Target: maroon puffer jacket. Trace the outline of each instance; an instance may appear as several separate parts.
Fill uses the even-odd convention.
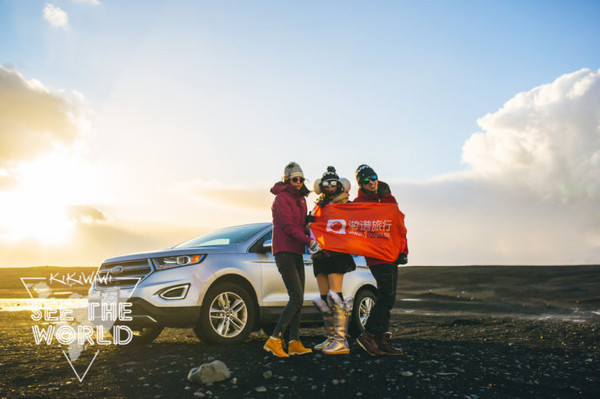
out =
[[[269,190],[276,196],[272,206],[273,224],[273,231],[272,244],[273,254],[284,251],[299,254],[303,254],[305,245],[310,244],[310,239],[307,235],[304,230],[307,212],[307,207],[305,197],[301,195],[299,190],[286,183],[278,182]]]
[[[365,191],[361,188],[359,189],[357,198],[353,201],[354,203],[363,202],[372,202],[389,203],[393,203],[397,204],[396,198],[392,195],[388,184],[381,181],[379,181],[377,193],[369,193]],[[394,264],[387,261],[373,258],[365,257],[366,262],[368,266],[371,266],[379,264]],[[408,254],[408,244],[403,253]]]

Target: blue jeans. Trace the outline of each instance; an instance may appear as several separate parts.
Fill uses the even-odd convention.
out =
[[[274,255],[276,264],[287,290],[289,296],[289,300],[281,315],[277,324],[271,336],[281,336],[284,331],[289,327],[289,336],[290,340],[299,340],[299,330],[301,311],[304,299],[305,279],[305,275],[304,264],[302,255],[288,252],[279,252]]]
[[[377,298],[375,304],[371,310],[369,317],[365,326],[366,331],[373,334],[382,334],[388,331],[390,323],[391,311],[395,303],[398,274],[398,266],[390,264],[377,264],[379,265],[369,266],[370,270],[377,282]]]

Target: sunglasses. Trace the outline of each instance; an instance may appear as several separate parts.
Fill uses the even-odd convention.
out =
[[[372,175],[372,176],[365,178],[362,180],[362,184],[367,184],[371,181],[377,181],[378,179],[377,175]]]
[[[299,182],[302,183],[306,180],[302,177],[294,177],[289,179],[291,180],[291,181],[295,183]]]
[[[325,181],[320,184],[324,187],[337,187],[337,184],[338,182],[334,180],[330,181]]]

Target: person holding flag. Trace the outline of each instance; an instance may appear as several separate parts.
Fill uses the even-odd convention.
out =
[[[343,298],[342,290],[343,278],[345,273],[355,270],[356,266],[352,255],[328,250],[322,250],[312,254],[313,264],[313,270],[321,296],[316,298],[312,301],[322,314],[327,339],[313,348],[329,355],[336,354],[349,354],[350,350],[347,340],[348,325],[352,309],[352,297]],[[331,204],[341,204],[348,203],[350,183],[347,179],[339,177],[334,166],[328,166],[326,171],[320,179],[316,179],[314,183],[314,192],[320,195],[316,201],[315,213],[318,207],[323,208]]]
[[[388,332],[392,308],[395,302],[398,273],[397,264],[407,264],[408,248],[406,244],[395,262],[365,256],[367,264],[377,283],[377,298],[365,326],[365,330],[357,339],[357,344],[372,356],[383,355],[404,355],[402,349],[394,346],[391,341],[391,332]],[[398,204],[390,190],[389,185],[379,180],[374,170],[366,164],[362,164],[357,169],[355,174],[359,187],[357,198],[352,203],[373,202]]]

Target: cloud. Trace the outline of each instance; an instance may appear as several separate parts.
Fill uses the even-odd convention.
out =
[[[73,239],[67,242],[50,245],[35,239],[28,239],[13,243],[4,242],[0,240],[0,267],[17,267],[46,265],[67,266],[99,266],[102,261],[107,258],[120,255],[140,252],[158,250],[170,247],[210,230],[205,227],[176,226],[171,224],[149,223],[143,223],[124,220],[110,220],[102,223],[79,223],[74,226]]]
[[[274,196],[267,191],[262,189],[241,189],[230,188],[226,189],[205,189],[199,193],[205,197],[221,203],[237,207],[245,208],[249,208],[257,210],[262,210],[269,209],[274,198]]]
[[[82,96],[75,94],[68,96],[64,93],[53,93],[40,82],[34,79],[28,81],[15,69],[0,66],[0,167],[26,160],[30,160],[59,146],[68,146],[74,143],[82,134],[83,125],[87,123]]]
[[[101,5],[101,2],[98,0],[73,0],[77,3],[85,4],[86,5],[97,6]]]
[[[553,82],[518,94],[504,104],[502,108],[481,118],[478,122],[483,131],[472,135],[464,144],[462,160],[472,167],[469,171],[440,177],[420,184],[393,184],[393,191],[406,214],[412,264],[571,264],[600,262],[600,71],[582,70],[561,76]]]
[[[46,21],[54,28],[66,30],[70,29],[69,28],[69,23],[68,14],[60,8],[49,3],[47,3],[43,11],[43,16]]]
[[[17,186],[17,181],[14,176],[6,174],[0,174],[0,192],[12,189]]]
[[[410,255],[410,264],[425,265],[512,264],[528,265],[535,264],[575,264],[598,263],[600,259],[600,210],[590,204],[572,203],[564,204],[542,199],[531,191],[515,190],[475,177],[467,177],[419,184],[392,184],[392,190],[399,202],[400,209],[406,214]]]
[[[509,185],[535,191],[542,196],[564,201],[586,198],[590,200],[600,200],[600,71],[583,70],[561,76],[553,82],[519,94],[510,100],[497,112],[488,114],[479,120],[478,124],[485,131],[473,135],[463,146],[463,161],[471,166],[474,173],[487,180],[500,184]]]
[[[250,188],[239,186],[227,186],[220,183],[195,180],[184,184],[184,189],[193,195],[209,199],[214,202],[238,208],[261,211],[269,209],[274,198],[273,194],[270,193],[268,189],[262,188]]]
[[[69,218],[76,221],[80,223],[91,223],[107,221],[105,215],[98,209],[90,205],[71,205],[68,210],[68,214]]]

